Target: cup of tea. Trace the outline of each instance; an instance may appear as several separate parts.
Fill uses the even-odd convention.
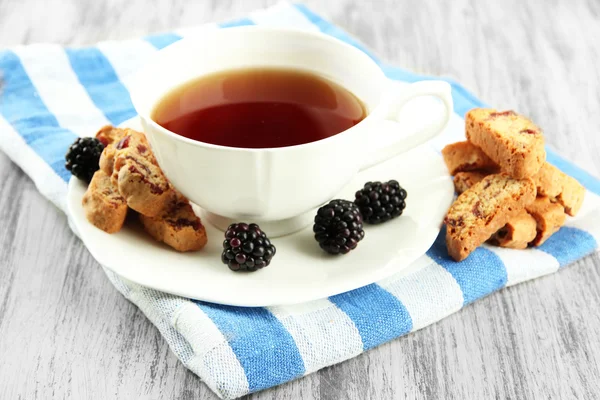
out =
[[[158,52],[139,74],[131,92],[132,100],[160,166],[174,187],[205,211],[204,217],[223,230],[232,221],[258,222],[272,237],[290,233],[310,224],[315,209],[329,200],[358,172],[414,148],[438,135],[448,123],[453,108],[450,85],[441,81],[424,81],[401,87],[386,77],[378,65],[363,52],[341,41],[320,33],[261,27],[239,27],[214,31],[201,38],[184,39]],[[406,131],[398,120],[401,109],[411,100],[421,96],[435,96],[445,106],[424,121],[421,128]]]

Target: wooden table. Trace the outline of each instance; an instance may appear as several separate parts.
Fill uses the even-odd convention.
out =
[[[39,195],[31,181],[5,155],[0,155],[0,398],[4,399],[92,399],[133,398],[156,399],[214,399],[214,395],[199,379],[180,364],[152,324],[112,287],[95,261],[67,226],[65,216]],[[350,31],[388,61],[422,73],[453,77],[487,102],[501,108],[514,108],[530,116],[545,129],[548,144],[600,177],[600,72],[600,5],[593,1],[478,1],[360,0],[307,1],[308,5]],[[249,397],[256,399],[297,399],[452,398],[461,399],[503,398],[594,398],[600,394],[600,257],[596,254],[561,272],[496,293],[431,326],[305,378]],[[206,2],[122,0],[53,0],[45,2],[0,0],[0,47],[45,41],[76,45],[107,39],[127,38],[212,21],[244,16],[249,11],[274,3],[269,0]]]

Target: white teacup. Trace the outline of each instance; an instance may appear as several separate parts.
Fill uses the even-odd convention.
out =
[[[240,27],[214,31],[201,38],[184,39],[160,51],[139,75],[131,93],[132,100],[160,166],[171,183],[188,198],[207,212],[205,217],[223,230],[233,220],[257,223],[272,236],[290,233],[310,224],[315,208],[330,200],[357,172],[415,147],[437,136],[446,125],[453,110],[450,85],[441,81],[423,81],[401,88],[386,77],[377,64],[363,52],[343,42],[323,34],[291,30],[255,27]],[[367,109],[367,117],[352,128],[323,140],[289,147],[258,149],[225,147],[191,140],[165,129],[152,120],[153,110],[164,95],[183,83],[213,72],[250,67],[277,67],[307,70],[340,84],[360,99]],[[435,96],[443,102],[445,111],[423,123],[422,129],[404,133],[397,121],[400,109],[409,101],[420,96]]]

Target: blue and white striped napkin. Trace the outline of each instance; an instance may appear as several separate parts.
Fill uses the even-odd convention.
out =
[[[124,280],[107,270],[108,277],[123,295],[138,306],[159,329],[179,359],[222,398],[234,398],[280,384],[350,358],[378,345],[428,325],[501,288],[551,273],[596,250],[600,239],[600,181],[549,151],[548,160],[576,178],[588,189],[584,206],[578,217],[569,219],[566,226],[539,248],[521,251],[484,246],[476,251],[465,261],[457,263],[448,258],[442,234],[425,256],[416,261],[420,268],[410,275],[392,278],[346,293],[300,305],[262,308],[242,308],[199,302],[155,291]],[[247,18],[223,24],[211,24],[133,40],[103,42],[88,48],[68,48],[45,44],[17,47],[0,51],[0,73],[4,80],[0,99],[0,148],[31,177],[40,191],[62,210],[66,210],[67,182],[70,176],[63,166],[65,150],[77,136],[92,135],[100,126],[110,123],[116,125],[136,115],[127,93],[132,75],[154,52],[183,37],[200,36],[212,29],[254,24],[291,27],[324,32],[358,47],[378,62],[390,78],[411,82],[428,78],[383,64],[350,36],[302,5],[280,4],[271,8],[254,12]],[[461,118],[468,109],[483,105],[458,84],[451,81],[456,114]],[[461,138],[445,137],[434,144],[438,147]]]

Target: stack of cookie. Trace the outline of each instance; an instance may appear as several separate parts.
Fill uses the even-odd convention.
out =
[[[108,233],[118,232],[124,224],[129,208],[139,214],[139,218],[144,228],[153,238],[170,246],[179,252],[200,250],[207,242],[206,231],[200,220],[194,213],[188,200],[171,186],[158,165],[144,134],[130,129],[123,129],[106,126],[97,131],[96,136],[105,146],[100,159],[100,168],[94,175],[82,200],[84,211],[89,222]]]
[[[581,184],[545,161],[546,156],[542,131],[528,119],[512,111],[499,112],[492,109],[473,109],[467,113],[465,120],[467,141],[447,145],[442,151],[445,162],[454,180],[455,189],[459,195],[446,216],[446,241],[449,254],[457,261],[467,258],[469,254],[484,242],[507,248],[524,249],[530,246],[540,246],[565,223],[566,215],[575,216],[583,203],[585,190]]]

